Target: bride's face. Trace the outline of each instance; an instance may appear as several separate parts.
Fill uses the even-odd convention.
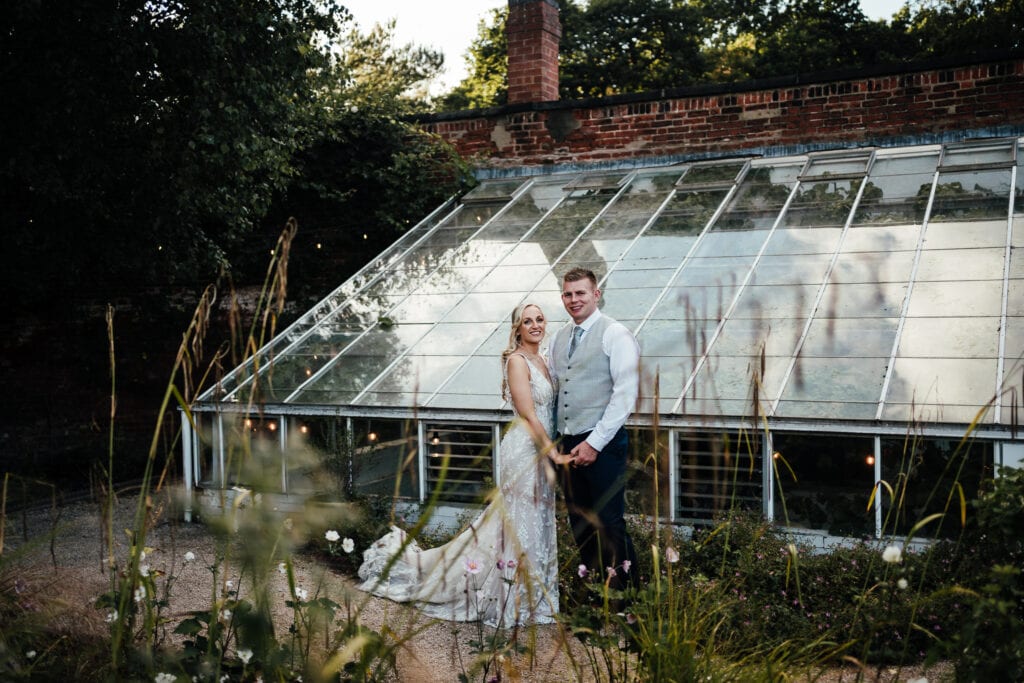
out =
[[[524,309],[521,322],[517,330],[519,337],[523,342],[539,344],[544,337],[546,329],[546,320],[543,313],[540,308],[534,305],[530,305]]]

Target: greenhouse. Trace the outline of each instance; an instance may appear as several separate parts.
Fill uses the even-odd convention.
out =
[[[493,482],[500,435],[513,415],[500,396],[500,353],[507,342],[510,311],[523,300],[540,304],[549,320],[548,338],[569,318],[560,302],[561,274],[575,265],[592,269],[599,277],[603,311],[632,328],[642,348],[641,397],[631,420],[636,475],[629,489],[673,522],[699,523],[734,505],[756,510],[781,524],[822,534],[874,536],[882,530],[887,497],[871,495],[879,483],[905,477],[921,482],[922,498],[960,456],[962,483],[993,476],[998,466],[1024,463],[1024,438],[1018,429],[1024,385],[1024,184],[1020,138],[995,138],[933,145],[845,149],[686,161],[650,166],[602,164],[591,169],[521,168],[499,172],[439,208],[199,398],[185,427],[185,484],[190,492],[247,484],[238,453],[261,453],[278,464],[280,494],[340,488],[356,493],[394,494],[415,504],[433,497],[454,508],[478,502]],[[327,462],[337,477],[314,476]],[[918,513],[931,509],[924,499],[910,505]]]

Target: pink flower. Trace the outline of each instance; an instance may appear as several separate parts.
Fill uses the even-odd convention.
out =
[[[517,565],[516,560],[512,559],[508,559],[506,563],[506,567],[510,569],[514,569]]]
[[[474,575],[479,573],[482,569],[480,562],[474,558],[467,558],[465,562],[465,567],[467,572]]]
[[[577,573],[580,578],[584,578],[588,575],[588,570],[585,564],[579,564]]]
[[[675,563],[679,561],[680,557],[677,551],[674,547],[670,546],[666,548],[665,555],[667,562],[671,563]]]
[[[608,568],[607,566],[608,577],[611,578],[615,577],[617,575],[616,571],[613,567],[609,566]]]
[[[628,573],[631,566],[631,561],[629,560],[624,560],[622,564],[622,568],[625,573]]]
[[[498,570],[502,570],[505,568],[505,564],[504,560],[499,558],[497,561],[496,566]]]

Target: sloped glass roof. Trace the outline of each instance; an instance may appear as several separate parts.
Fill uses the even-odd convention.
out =
[[[756,414],[787,420],[971,423],[985,406],[982,425],[1017,425],[1024,388],[1024,214],[1021,139],[995,139],[955,144],[826,152],[774,158],[733,158],[655,167],[486,180],[463,197],[444,205],[307,313],[200,399],[207,407],[248,402],[254,389],[268,411],[347,414],[501,411],[499,355],[507,339],[509,313],[522,300],[539,303],[549,318],[549,338],[568,317],[559,300],[561,273],[580,264],[600,278],[604,311],[633,329],[642,347],[640,418],[723,420]]]

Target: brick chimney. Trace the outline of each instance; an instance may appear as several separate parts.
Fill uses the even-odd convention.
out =
[[[508,104],[557,100],[559,83],[558,72],[558,50],[561,28],[556,0],[508,0],[509,12],[506,26],[508,47]]]

